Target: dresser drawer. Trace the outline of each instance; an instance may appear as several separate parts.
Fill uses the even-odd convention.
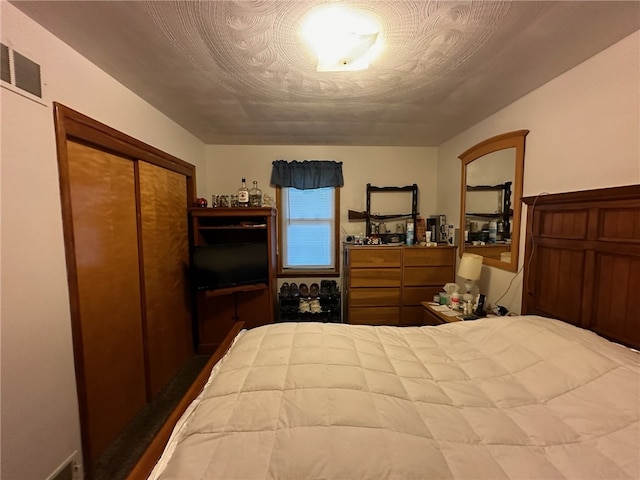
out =
[[[406,248],[404,252],[404,266],[436,266],[455,265],[455,248],[423,247],[414,247],[412,248]]]
[[[431,267],[408,267],[404,268],[404,286],[420,286],[424,285],[443,286],[445,283],[452,282],[454,278],[454,270],[453,266],[435,266]]]
[[[401,268],[352,268],[350,272],[350,287],[399,287],[401,284]]]
[[[401,291],[399,287],[397,288],[352,288],[349,292],[349,305],[354,307],[365,306],[396,306],[400,305]]]
[[[436,293],[443,291],[444,282],[441,286],[425,287],[405,287],[403,291],[403,305],[420,305],[421,302],[426,301],[431,301]]]
[[[372,325],[398,325],[400,317],[400,307],[359,307],[353,308],[349,307],[349,324]]]
[[[349,251],[349,263],[351,268],[366,267],[401,267],[402,252],[402,248],[386,247],[355,248],[351,247]]]

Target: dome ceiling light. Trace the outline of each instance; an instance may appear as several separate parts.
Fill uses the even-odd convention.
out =
[[[314,9],[307,15],[302,25],[302,34],[315,53],[318,59],[317,72],[355,71],[367,69],[370,63],[380,52],[382,48],[382,42],[379,25],[372,17],[361,11],[338,5],[333,5]]]

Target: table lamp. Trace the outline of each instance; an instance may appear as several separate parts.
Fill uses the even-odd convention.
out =
[[[463,296],[464,302],[470,302],[473,298],[471,291],[475,283],[480,277],[483,261],[483,257],[479,255],[470,253],[463,253],[457,272],[458,276],[465,279],[465,283],[464,284],[466,292]]]

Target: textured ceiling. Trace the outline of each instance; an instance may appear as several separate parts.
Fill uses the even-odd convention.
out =
[[[357,72],[316,72],[316,61],[308,47],[302,42],[299,27],[306,14],[323,1],[11,1],[15,6],[207,144],[296,144],[437,146],[520,97],[640,28],[640,2],[580,1],[545,2],[541,1],[345,1],[339,3],[365,10],[381,24],[385,48],[368,70]]]

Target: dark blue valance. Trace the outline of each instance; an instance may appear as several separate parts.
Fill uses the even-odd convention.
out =
[[[329,187],[342,187],[344,183],[342,169],[342,162],[319,160],[292,161],[288,162],[284,160],[278,160],[273,162],[271,180],[271,184],[282,187],[291,187],[302,190]]]

